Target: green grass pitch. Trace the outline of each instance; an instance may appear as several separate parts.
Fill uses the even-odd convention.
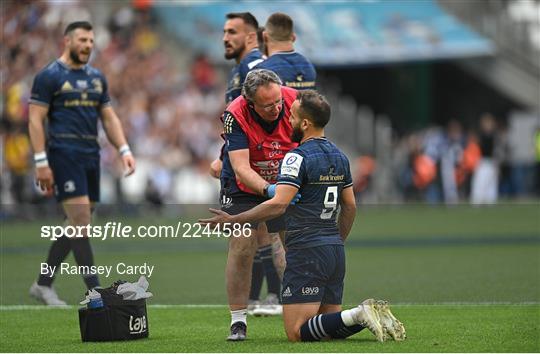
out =
[[[224,268],[226,257],[226,239],[140,239],[92,241],[97,264],[113,265],[119,262],[138,264],[145,262],[155,265],[154,274],[149,280],[154,297],[149,300],[149,318],[150,338],[141,341],[108,343],[81,343],[76,306],[66,309],[44,309],[28,296],[28,288],[35,279],[50,242],[39,238],[40,225],[59,222],[2,222],[0,228],[0,351],[27,352],[352,352],[540,352],[540,206],[533,203],[505,205],[487,208],[410,206],[396,207],[361,207],[347,246],[347,273],[344,298],[345,307],[353,306],[369,296],[390,300],[394,312],[407,327],[408,339],[402,343],[377,343],[367,330],[344,341],[290,344],[286,341],[280,318],[249,318],[248,341],[241,343],[229,343],[224,340],[228,331],[229,317],[225,302]],[[79,276],[60,276],[55,283],[58,293],[70,304],[75,305],[82,299],[83,285]],[[124,220],[132,224],[173,223],[177,220],[147,217]],[[104,286],[120,278],[132,281],[137,277],[114,274],[109,278],[100,278]],[[98,224],[117,219],[101,215]]]
[[[377,342],[372,334],[365,330],[346,340],[315,343],[287,343],[280,318],[249,318],[248,341],[233,343],[224,341],[229,319],[225,308],[149,308],[149,322],[150,338],[136,341],[104,343],[80,343],[78,323],[73,310],[37,310],[3,311],[1,323],[3,329],[0,336],[0,349],[4,351],[25,352],[186,352],[395,352],[502,352],[538,352],[538,324],[534,325],[530,317],[539,316],[538,306],[531,305],[459,306],[412,305],[408,306],[396,306],[394,312],[407,324],[408,338],[405,342]]]

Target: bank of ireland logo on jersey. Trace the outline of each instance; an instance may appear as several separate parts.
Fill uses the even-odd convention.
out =
[[[285,175],[294,177],[298,177],[300,168],[303,160],[302,156],[296,153],[287,153],[284,158],[283,161],[280,173],[281,175]]]
[[[77,87],[80,89],[84,90],[88,88],[88,82],[85,80],[77,80],[76,83]]]

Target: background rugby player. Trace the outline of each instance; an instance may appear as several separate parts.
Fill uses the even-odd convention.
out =
[[[91,23],[83,21],[70,23],[64,32],[64,50],[62,56],[48,65],[36,75],[32,88],[29,109],[29,131],[31,142],[35,154],[36,174],[36,181],[43,190],[52,191],[53,186],[56,198],[62,205],[69,225],[84,226],[91,223],[91,210],[95,202],[99,201],[100,161],[98,139],[98,121],[100,117],[109,141],[119,150],[126,177],[135,171],[135,161],[127,144],[120,121],[112,107],[106,79],[100,71],[87,64],[94,46],[94,36]],[[60,237],[51,244],[47,260],[49,269],[56,269],[72,249],[76,261],[79,266],[92,266],[94,262],[92,250],[87,235],[83,237],[75,238]],[[55,274],[40,274],[38,280],[30,287],[30,295],[48,305],[65,305],[52,287]],[[89,289],[100,285],[96,274],[83,275],[84,282]],[[48,120],[47,140],[44,127],[44,120]]]

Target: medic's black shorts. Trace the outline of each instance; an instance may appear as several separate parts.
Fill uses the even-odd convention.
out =
[[[242,192],[237,192],[229,194],[227,188],[221,188],[220,197],[221,210],[222,210],[232,215],[236,215],[253,208],[267,200],[266,198]],[[267,228],[269,233],[273,233],[285,230],[285,219],[283,214],[281,217],[266,221]],[[257,229],[259,223],[247,223],[251,229]]]

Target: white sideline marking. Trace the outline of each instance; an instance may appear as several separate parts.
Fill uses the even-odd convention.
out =
[[[528,301],[524,302],[449,302],[427,303],[391,303],[392,306],[404,307],[423,306],[489,306],[496,305],[517,306],[540,305],[540,301]],[[0,305],[0,311],[36,310],[71,310],[80,308],[85,306],[81,305],[51,306],[38,305]],[[175,309],[182,309],[199,308],[203,309],[218,308],[227,308],[229,305],[209,304],[149,304],[148,308]],[[353,307],[357,305],[344,305],[344,307]]]

